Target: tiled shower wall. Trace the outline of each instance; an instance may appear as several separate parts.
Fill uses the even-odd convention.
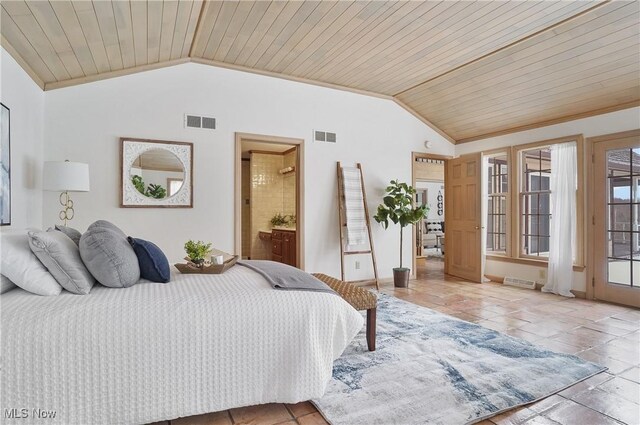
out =
[[[251,259],[271,259],[271,248],[270,244],[257,238],[259,230],[267,230],[271,228],[270,220],[275,214],[283,212],[283,176],[279,174],[279,170],[283,168],[283,156],[278,154],[270,154],[252,153],[250,163],[251,173],[250,177],[251,185],[250,191],[251,205]]]

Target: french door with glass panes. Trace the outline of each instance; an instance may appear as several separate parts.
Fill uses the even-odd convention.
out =
[[[594,174],[593,213],[594,243],[593,247],[594,275],[593,285],[595,298],[616,303],[640,307],[640,131],[634,131],[593,139],[593,168]]]

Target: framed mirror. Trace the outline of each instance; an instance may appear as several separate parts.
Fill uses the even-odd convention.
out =
[[[186,142],[176,142],[129,138],[121,138],[121,207],[160,207],[193,208],[193,186],[192,182],[193,160],[193,144]]]

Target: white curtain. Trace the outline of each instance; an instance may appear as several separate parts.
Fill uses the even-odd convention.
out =
[[[551,195],[550,200],[552,217],[550,227],[550,239],[547,283],[541,290],[545,292],[549,292],[568,297],[575,297],[570,291],[572,286],[573,268],[576,228],[575,224],[576,208],[577,173],[577,151],[575,141],[551,146],[551,168],[550,185]]]
[[[482,155],[482,204],[481,213],[482,217],[481,222],[481,244],[482,248],[481,252],[482,282],[491,282],[485,275],[486,270],[487,240],[487,220],[489,196],[488,195],[488,179],[489,157],[485,155]]]

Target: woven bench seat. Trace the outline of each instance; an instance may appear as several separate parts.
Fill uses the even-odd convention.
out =
[[[376,327],[377,296],[369,290],[341,280],[319,273],[314,273],[313,276],[325,283],[357,310],[367,310],[367,344],[370,351],[375,351]]]

